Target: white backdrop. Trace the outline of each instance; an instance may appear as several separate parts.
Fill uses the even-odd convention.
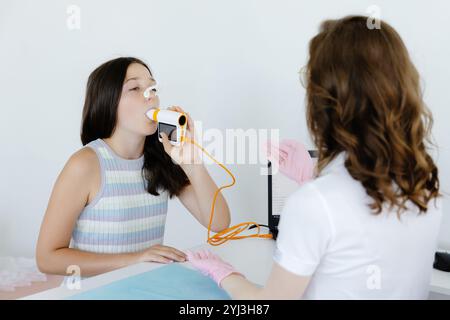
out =
[[[86,80],[92,70],[106,60],[124,55],[136,56],[148,62],[161,86],[161,105],[177,104],[189,111],[195,120],[201,120],[205,129],[217,128],[223,131],[228,128],[279,128],[281,137],[298,138],[311,147],[304,120],[304,91],[298,81],[298,71],[306,62],[308,41],[317,31],[321,20],[352,14],[365,14],[370,5],[377,5],[381,11],[381,17],[393,25],[401,34],[423,79],[426,101],[433,113],[435,120],[433,132],[440,149],[437,160],[443,190],[450,190],[450,131],[449,121],[450,29],[447,21],[450,11],[450,1],[309,1],[232,0],[222,1],[201,0],[105,1],[63,1],[1,0],[0,5],[0,162],[0,255],[33,256],[37,235],[54,181],[70,155],[81,147],[79,132]],[[235,187],[224,192],[232,211],[232,224],[249,220],[267,222],[266,177],[259,175],[260,165],[232,165],[232,169],[238,179]],[[165,239],[167,244],[183,248],[205,241],[206,230],[193,219],[176,199],[170,202]],[[440,246],[450,249],[450,205],[447,197],[444,203],[445,216],[440,237]],[[75,4],[80,10],[80,29],[69,29],[67,8]],[[230,181],[220,168],[208,166],[218,184]]]

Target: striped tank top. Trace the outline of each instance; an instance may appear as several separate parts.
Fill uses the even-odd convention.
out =
[[[101,187],[94,199],[81,212],[72,233],[71,247],[79,250],[96,253],[126,253],[140,251],[156,244],[162,244],[164,233],[168,202],[168,192],[161,189],[159,197],[152,195],[146,191],[147,181],[143,176],[142,169],[144,161],[144,156],[130,160],[122,158],[113,151],[103,139],[98,139],[89,143],[84,147],[90,147],[95,151],[99,161],[101,170]]]

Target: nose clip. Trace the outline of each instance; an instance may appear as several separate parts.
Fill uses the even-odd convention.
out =
[[[148,100],[150,98],[152,91],[156,97],[158,90],[157,84],[154,84],[156,85],[151,86],[146,89],[145,90],[143,94],[145,99]]]

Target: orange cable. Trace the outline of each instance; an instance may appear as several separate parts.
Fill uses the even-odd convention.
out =
[[[184,141],[190,142],[200,149],[211,159],[228,173],[232,179],[232,183],[222,186],[216,190],[212,201],[209,224],[208,223],[207,243],[216,246],[220,245],[230,240],[237,240],[247,238],[262,238],[269,239],[273,238],[271,234],[260,234],[260,225],[255,222],[244,222],[228,228],[221,231],[212,236],[211,235],[211,227],[214,215],[215,205],[217,197],[220,191],[226,188],[228,188],[234,185],[236,181],[235,177],[228,168],[213,157],[200,145],[194,140],[184,136]],[[239,236],[237,235],[248,229],[251,225],[255,225],[257,229],[257,233],[251,235]]]

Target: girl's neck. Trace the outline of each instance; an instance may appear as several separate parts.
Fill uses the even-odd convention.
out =
[[[121,157],[128,160],[137,159],[143,155],[144,151],[145,136],[141,136],[120,134],[116,131],[111,137],[103,139],[116,154]]]

